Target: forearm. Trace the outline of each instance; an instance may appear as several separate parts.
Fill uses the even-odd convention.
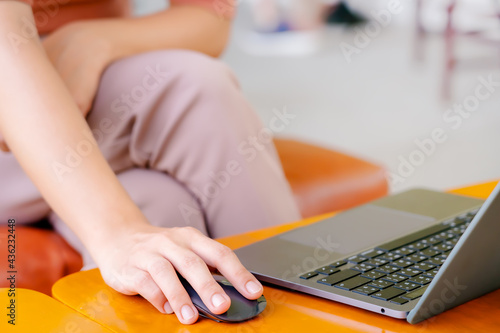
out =
[[[136,54],[162,49],[185,49],[197,51],[215,57],[219,56],[223,51],[229,38],[231,22],[227,19],[203,8],[195,6],[173,6],[167,10],[153,15],[136,18],[102,20],[95,22],[101,25],[100,29],[112,46],[113,51],[112,60]]]
[[[244,297],[255,300],[262,295],[263,287],[241,264],[234,253],[224,246],[208,238],[195,228],[158,228],[150,225],[123,189],[97,147],[95,140],[86,135],[90,130],[60,78],[46,56],[36,36],[26,41],[16,50],[4,36],[11,34],[22,34],[21,22],[34,21],[29,5],[13,3],[6,6],[0,1],[0,130],[18,161],[56,213],[75,231],[96,261],[107,284],[118,291],[129,295],[140,294],[155,306],[162,313],[175,313],[182,323],[191,324],[197,321],[198,313],[177,275],[182,275],[196,291],[211,312],[220,314],[226,312],[230,306],[230,299],[209,271],[207,264],[215,268],[225,276]],[[77,165],[67,165],[67,148],[82,152],[82,143],[86,146]],[[69,169],[61,174],[55,167],[57,163]]]
[[[105,242],[107,238],[128,225],[146,222],[140,211],[132,202],[118,181],[97,147],[96,142],[86,134],[90,130],[64,85],[45,55],[39,41],[35,38],[27,40],[16,52],[7,38],[0,38],[0,95],[0,130],[17,160],[39,189],[48,203],[77,234],[87,246],[94,247],[92,243]],[[30,7],[22,4],[0,1],[0,37],[11,33],[22,36],[21,26],[22,18],[33,21]],[[92,150],[83,157],[80,165],[68,167],[66,160],[68,147],[74,149],[83,142],[91,143]],[[62,165],[68,168],[63,174],[56,168]]]

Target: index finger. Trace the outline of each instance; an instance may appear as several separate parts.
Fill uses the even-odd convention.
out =
[[[191,243],[191,250],[203,259],[207,264],[216,268],[224,275],[242,295],[249,299],[258,299],[263,293],[263,289],[262,285],[241,263],[234,252],[230,248],[201,234],[199,234]]]

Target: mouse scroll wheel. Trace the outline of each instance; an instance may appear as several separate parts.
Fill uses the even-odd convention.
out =
[[[225,280],[220,280],[222,281],[218,281],[218,282],[227,286],[232,286],[232,285],[229,281]]]

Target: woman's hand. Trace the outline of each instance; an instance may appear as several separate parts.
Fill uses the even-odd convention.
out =
[[[205,305],[214,313],[224,313],[230,307],[230,300],[218,283],[213,278],[207,265],[216,269],[228,279],[242,295],[249,299],[256,299],[262,295],[263,291],[262,285],[242,265],[233,252],[227,247],[205,236],[197,230],[189,227],[168,229],[155,227],[148,225],[142,225],[117,235],[109,242],[98,247],[98,252],[93,254],[107,284],[119,292],[130,295],[140,294],[157,308],[162,314],[175,312],[181,323],[191,324],[197,321],[198,313],[178,278],[176,271],[180,273],[194,288],[201,297]]]
[[[66,85],[80,110],[85,117],[90,110],[99,84],[102,73],[112,60],[111,53],[112,48],[109,41],[103,35],[101,21],[86,21],[82,22],[72,23],[64,26],[50,35],[43,41],[43,45],[50,60]]]
[[[172,5],[169,9],[152,15],[137,18],[109,19],[100,19],[76,22],[65,25],[47,37],[43,42],[46,51],[52,63],[62,78],[84,116],[89,112],[98,87],[101,74],[110,63],[118,59],[137,54],[163,49],[188,49],[204,53],[213,56],[219,56],[224,49],[229,37],[231,24],[229,19],[221,19],[220,14],[197,6]]]

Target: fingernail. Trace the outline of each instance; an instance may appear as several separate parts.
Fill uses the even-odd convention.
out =
[[[188,321],[189,320],[194,317],[195,314],[191,307],[188,305],[184,305],[181,309],[181,314],[184,320]]]
[[[172,314],[174,312],[169,303],[170,302],[166,302],[164,305],[164,310],[166,314]]]
[[[257,293],[262,291],[262,287],[260,286],[256,283],[252,281],[249,281],[246,285],[246,287],[247,291],[253,294]]]
[[[212,303],[214,307],[218,307],[223,304],[227,300],[220,294],[214,294],[212,297]]]

